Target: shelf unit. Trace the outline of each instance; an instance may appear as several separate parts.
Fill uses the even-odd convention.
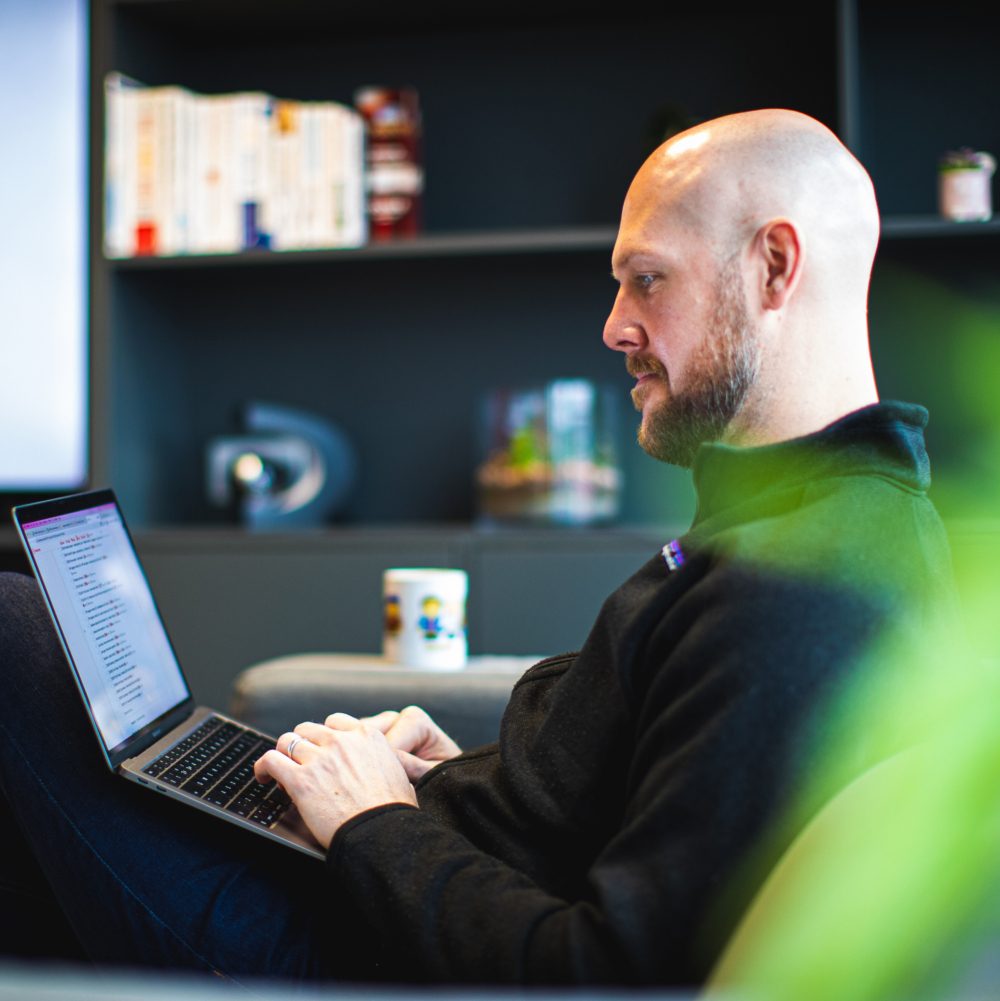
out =
[[[335,13],[321,1],[285,5],[277,17],[271,4],[180,0],[97,0],[94,5],[93,148],[94,473],[96,481],[113,483],[139,525],[180,525],[218,520],[203,496],[202,451],[207,437],[232,429],[236,408],[248,399],[267,399],[311,409],[338,423],[358,446],[362,482],[344,517],[348,523],[471,520],[475,512],[472,472],[478,459],[477,410],[488,389],[570,375],[615,384],[622,400],[621,455],[628,487],[622,519],[627,523],[682,520],[692,512],[687,476],[663,469],[635,449],[624,368],[601,344],[601,327],[614,296],[608,261],[622,198],[633,173],[655,142],[656,119],[674,106],[696,119],[755,104],[790,104],[836,124],[836,9],[832,4],[815,19],[790,21],[782,4],[762,17],[734,3],[722,6],[734,30],[713,42],[708,56],[684,40],[702,36],[707,20],[677,4],[631,25],[608,13],[583,16],[566,3],[520,5],[431,3],[416,12],[392,3],[377,15]],[[418,87],[424,112],[427,183],[425,236],[398,244],[334,251],[108,262],[100,255],[101,80],[113,68],[151,84],[179,82],[201,92],[256,88],[287,97],[349,100],[356,85],[404,80]],[[797,54],[783,82],[758,74],[746,40],[780,44]]]
[[[91,267],[93,479],[116,487],[131,521],[150,542],[156,584],[202,670],[194,638],[204,632],[199,612],[252,555],[260,577],[241,599],[247,619],[299,621],[293,597],[280,594],[282,543],[237,533],[199,561],[190,527],[221,521],[203,497],[203,448],[209,436],[231,430],[238,405],[257,398],[311,409],[342,426],[359,451],[360,484],[338,527],[307,539],[331,560],[346,546],[368,546],[368,590],[377,564],[391,554],[371,534],[378,526],[409,524],[410,556],[449,559],[440,531],[464,532],[466,550],[511,553],[506,576],[523,608],[545,608],[554,585],[569,608],[613,587],[623,572],[602,539],[634,557],[691,517],[692,496],[687,474],[659,465],[635,448],[625,369],[601,344],[601,330],[614,296],[608,265],[621,201],[631,177],[669,116],[696,119],[762,106],[796,107],[833,127],[872,172],[884,215],[883,237],[872,288],[873,343],[882,394],[926,402],[933,413],[928,439],[938,469],[959,468],[973,450],[979,416],[966,408],[960,344],[945,328],[956,307],[984,314],[999,308],[997,223],[951,224],[935,217],[936,159],[946,149],[968,144],[1000,154],[1000,118],[991,112],[1000,72],[991,50],[1000,14],[964,0],[948,5],[892,0],[828,0],[810,7],[782,0],[763,9],[728,1],[703,11],[681,3],[662,4],[631,20],[612,10],[583,15],[569,2],[386,4],[374,12],[313,0],[276,5],[260,0],[93,0],[92,13],[91,124]],[[360,84],[411,83],[419,90],[424,115],[427,180],[424,236],[361,249],[106,261],[101,254],[103,76],[116,69],[151,84],[179,83],[205,93],[260,88],[282,97],[346,101]],[[532,532],[487,538],[472,530],[479,402],[495,386],[534,383],[575,375],[617,385],[623,401],[620,451],[627,487],[622,521],[643,536],[637,547],[597,530],[534,549]],[[545,649],[580,642],[578,619],[554,616]],[[305,588],[316,595],[348,585],[304,559]],[[270,636],[281,652],[302,648],[301,631],[276,627]],[[534,584],[534,550],[553,561],[541,589]],[[475,652],[519,652],[513,639],[489,651],[470,633]],[[494,643],[504,636],[498,617],[480,626]],[[229,657],[219,678],[237,668]]]
[[[762,15],[730,2],[709,16],[672,3],[634,25],[549,0],[531,5],[390,4],[372,15],[310,0],[275,8],[261,0],[94,0],[92,19],[92,280],[94,481],[115,484],[137,524],[155,526],[219,521],[203,497],[203,448],[208,436],[233,429],[237,406],[250,399],[267,399],[315,410],[341,425],[358,446],[362,470],[359,490],[343,519],[352,522],[471,520],[479,401],[490,388],[573,374],[619,385],[623,402],[621,449],[627,484],[625,523],[683,519],[692,509],[686,479],[661,468],[633,448],[623,368],[598,342],[614,288],[606,279],[620,200],[664,113],[696,119],[753,106],[780,105],[803,109],[836,129],[872,170],[885,214],[880,262],[939,273],[924,244],[962,261],[991,254],[999,224],[949,224],[934,216],[934,164],[940,151],[962,143],[1000,149],[1000,124],[986,112],[997,82],[986,30],[999,19],[960,2],[943,14],[936,5],[878,0],[829,0],[808,19],[788,17],[796,5],[779,3]],[[355,86],[370,82],[411,81],[422,95],[427,146],[427,234],[415,239],[348,250],[105,261],[100,252],[103,76],[115,68],[150,83],[181,83],[203,92],[263,88],[282,96],[349,100]],[[891,303],[877,350],[891,389],[904,334],[893,331]],[[762,74],[754,46],[784,53],[785,73]],[[947,413],[951,403],[936,386],[929,403]],[[881,296],[877,271],[872,300]]]

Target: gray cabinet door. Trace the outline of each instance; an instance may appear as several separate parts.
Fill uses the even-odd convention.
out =
[[[468,634],[470,654],[546,655],[580,647],[605,597],[659,549],[665,539],[651,532],[510,532],[482,533],[464,530],[358,531],[248,536],[245,532],[171,531],[138,534],[136,541],[168,630],[197,699],[221,709],[228,706],[232,682],[241,669],[271,658],[300,653],[379,653],[381,648],[381,591],[383,570],[400,566],[458,567],[469,571]]]
[[[527,654],[554,654],[580,648],[606,597],[660,549],[666,538],[619,532],[609,536],[590,535],[577,538],[547,533],[538,537],[486,537],[476,549],[471,559],[470,584],[470,649],[484,653]]]
[[[198,541],[195,533],[184,533],[178,538],[136,540],[170,636],[197,699],[222,710],[228,706],[232,681],[241,669],[271,657],[304,652],[379,652],[381,645],[381,572],[392,566],[451,566],[457,554],[447,543],[402,539],[350,541],[269,539],[227,543],[226,539]]]

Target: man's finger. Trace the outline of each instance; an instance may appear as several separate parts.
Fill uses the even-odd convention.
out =
[[[371,726],[379,730],[384,734],[395,724],[401,714],[395,711],[387,710],[379,713],[373,716],[361,718],[360,722],[367,723]]]
[[[335,739],[335,735],[330,731],[333,729],[325,725],[309,721],[296,725],[294,733],[315,745],[321,746],[328,743]]]
[[[325,725],[331,729],[344,730],[351,730],[355,729],[360,725],[360,721],[355,717],[345,713],[338,712],[328,716],[325,721]]]
[[[405,751],[414,751],[433,739],[434,725],[427,714],[422,710],[415,707],[408,707],[397,714],[396,722],[385,732],[386,738],[395,749]]]
[[[286,755],[277,749],[267,751],[254,764],[254,772],[256,780],[262,784],[274,780],[288,792],[290,785],[294,785],[296,769],[300,767]]]
[[[410,782],[413,783],[428,771],[435,766],[439,762],[425,760],[405,751],[397,750],[396,754]]]

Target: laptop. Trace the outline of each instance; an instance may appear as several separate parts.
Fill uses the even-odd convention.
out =
[[[274,738],[210,708],[196,704],[173,649],[113,490],[103,489],[14,507],[14,522],[43,595],[107,765],[115,774],[321,860],[325,855],[278,784],[261,785],[253,778],[253,762],[276,744]]]

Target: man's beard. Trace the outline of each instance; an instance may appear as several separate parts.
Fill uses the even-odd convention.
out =
[[[749,391],[758,377],[760,365],[759,346],[748,312],[737,261],[733,258],[720,269],[714,291],[715,302],[707,335],[692,359],[690,380],[683,389],[646,414],[639,428],[638,441],[642,448],[654,458],[683,467],[690,467],[700,444],[719,440],[744,405]],[[628,369],[632,373],[654,372],[669,386],[669,376],[663,366],[653,359],[637,359]]]

